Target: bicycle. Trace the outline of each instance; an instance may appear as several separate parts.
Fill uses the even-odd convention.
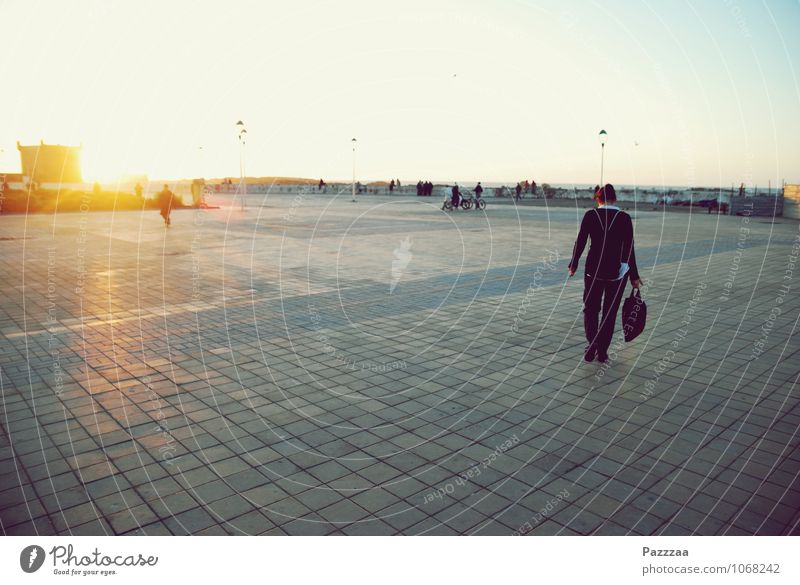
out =
[[[464,201],[463,197],[459,195],[459,203],[455,206],[453,205],[452,200],[452,195],[449,193],[445,193],[441,210],[451,211],[455,208],[460,207],[467,209],[464,205]]]
[[[476,198],[471,195],[462,199],[461,204],[462,209],[468,210],[477,205],[479,209],[484,210],[486,207],[486,201],[482,198]]]

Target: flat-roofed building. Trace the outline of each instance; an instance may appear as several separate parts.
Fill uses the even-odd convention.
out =
[[[784,201],[783,216],[800,220],[800,184],[785,184],[783,189]]]
[[[24,146],[17,142],[17,147],[20,153],[22,174],[35,184],[79,184],[83,182],[81,168],[81,146],[71,146],[46,144],[42,141],[39,145]]]

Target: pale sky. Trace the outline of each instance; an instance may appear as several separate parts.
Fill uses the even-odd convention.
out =
[[[215,2],[0,1],[2,89],[0,93],[0,171],[19,172],[16,142],[83,144],[84,178],[108,180],[122,173],[142,173],[154,178],[239,176],[239,154],[235,123],[243,119],[248,130],[247,171],[249,176],[292,176],[350,180],[352,137],[357,137],[357,175],[362,181],[382,179],[507,182],[528,178],[541,182],[588,184],[599,181],[600,149],[596,134],[606,129],[605,179],[618,184],[716,185],[800,182],[800,2],[796,0],[602,1],[455,1],[415,0]]]

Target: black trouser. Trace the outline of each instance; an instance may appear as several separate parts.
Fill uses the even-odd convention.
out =
[[[584,315],[584,325],[586,337],[590,345],[594,345],[599,354],[606,354],[611,342],[615,327],[618,310],[628,282],[627,273],[622,279],[615,281],[599,280],[588,276],[584,277],[583,309]]]

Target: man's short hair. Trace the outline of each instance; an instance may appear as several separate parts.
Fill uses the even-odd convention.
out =
[[[598,189],[595,193],[595,198],[599,204],[604,204],[614,202],[617,200],[616,193],[614,188],[612,184],[607,184],[603,187]]]

